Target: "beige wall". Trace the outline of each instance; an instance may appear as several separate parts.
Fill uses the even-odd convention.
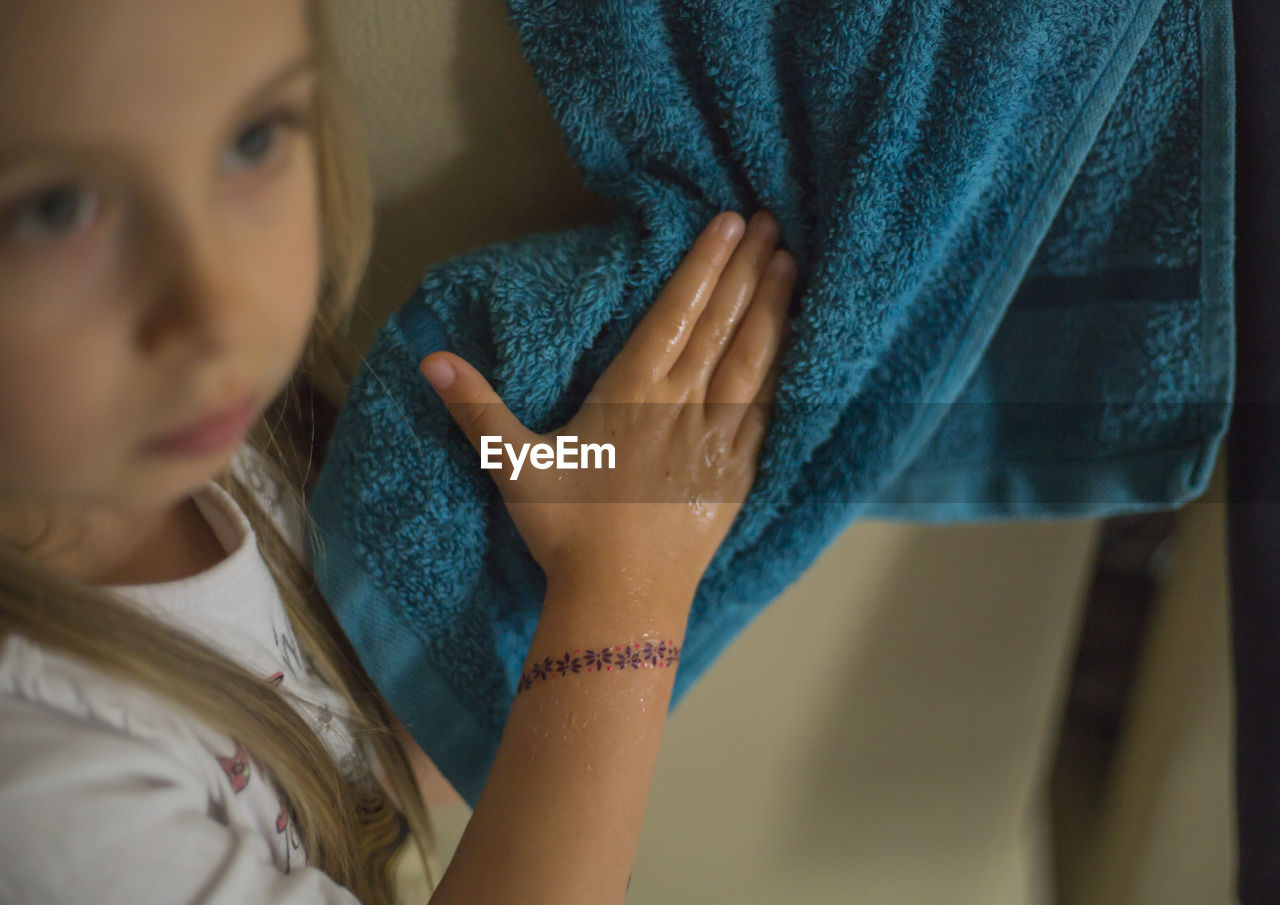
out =
[[[430,265],[472,248],[536,232],[559,230],[612,216],[613,203],[585,189],[522,53],[500,0],[348,0],[332,4],[344,56],[364,112],[381,209],[364,313],[353,321],[353,337],[367,343],[382,320],[404,302]]]
[[[1072,869],[1063,878],[1063,905],[1227,905],[1236,901],[1232,894],[1236,856],[1231,667],[1226,546],[1225,457],[1221,455],[1206,496],[1180,510],[1172,554],[1172,570],[1155,602],[1129,705],[1129,712],[1109,775],[1103,778],[1098,808],[1081,811],[1063,838]]]
[[[1036,905],[1053,901],[1044,790],[1098,526],[1093,520],[939,527],[868,521],[851,526],[804,577],[757,619],[692,690],[668,723],[629,902],[829,903],[842,902]],[[378,237],[364,313],[355,322],[356,339],[367,343],[381,320],[403,303],[429,265],[478,245],[609,217],[612,206],[584,190],[498,0],[348,0],[336,5],[342,43],[364,109],[381,203]],[[432,803],[442,838],[441,867],[467,820],[466,807],[441,783]],[[1160,864],[1160,847],[1145,862]]]

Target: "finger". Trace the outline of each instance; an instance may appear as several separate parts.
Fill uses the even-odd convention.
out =
[[[706,395],[707,403],[744,403],[755,398],[763,383],[767,370],[777,354],[785,330],[791,291],[794,286],[796,271],[794,258],[786,251],[780,249],[774,253],[751,305],[730,345],[717,365]]]
[[[752,401],[752,404],[768,406],[774,401],[777,385],[780,379],[790,333],[789,324],[781,342],[758,392]]]
[[[776,246],[781,231],[777,221],[766,211],[760,211],[749,221],[744,239],[739,243],[713,291],[711,297],[693,329],[688,342],[670,373],[670,380],[682,386],[697,386],[704,393],[718,362],[729,344],[743,316],[749,308]]]
[[[744,406],[731,406],[731,410],[740,409],[733,413],[739,417],[732,446],[734,455],[748,454],[754,456],[758,451],[765,435],[772,408],[777,385],[782,371],[782,362],[785,355],[786,342],[785,338],[767,373],[760,390],[752,402]]]
[[[789,292],[784,295],[788,302],[783,305],[783,330],[777,351],[764,381],[753,402],[767,405],[772,403],[776,392],[776,387],[781,375],[784,360],[787,354],[794,332],[794,326],[789,309],[790,296],[793,293]]]
[[[429,354],[419,363],[419,369],[445,404],[449,413],[477,452],[482,452],[482,437],[499,436],[501,442],[525,443],[533,436],[510,411],[485,378],[473,367],[457,355],[443,351]]]
[[[674,272],[650,309],[639,322],[617,360],[620,368],[637,376],[654,380],[666,376],[684,348],[690,333],[745,229],[742,216],[729,210],[720,214],[705,228]]]

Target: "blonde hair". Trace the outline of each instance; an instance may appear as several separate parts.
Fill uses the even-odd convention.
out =
[[[322,597],[307,564],[299,559],[248,485],[229,470],[214,479],[245,510],[308,662],[347,701],[357,736],[369,739],[396,803],[379,788],[358,787],[345,779],[318,736],[286,700],[286,694],[182,631],[148,617],[112,593],[52,570],[18,547],[0,542],[0,638],[12,632],[65,652],[168,699],[244,745],[275,782],[299,830],[309,860],[368,905],[393,902],[395,856],[412,839],[434,890],[427,858],[436,845],[429,818],[405,754],[393,733],[394,716],[363,668]],[[317,313],[303,357],[290,382],[250,433],[248,443],[264,454],[302,513],[319,465],[316,460],[359,361],[345,335],[371,249],[372,193],[357,117],[344,90],[325,14],[318,0],[307,0],[320,74],[314,123],[324,267]]]

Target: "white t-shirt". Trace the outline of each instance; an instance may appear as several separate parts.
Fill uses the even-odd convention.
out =
[[[178,708],[68,656],[11,634],[0,647],[0,901],[8,905],[193,903],[358,905],[354,895],[311,866],[275,789],[240,745]],[[230,556],[205,572],[177,581],[115,588],[155,617],[180,626],[267,680],[294,690],[310,701],[299,708],[348,776],[368,783],[373,756],[366,744],[353,744],[338,693],[308,672],[279,595],[245,515],[227,493],[211,481],[193,497]],[[302,552],[301,527],[262,468],[258,454],[245,445],[233,464],[236,473],[249,479],[295,548]]]

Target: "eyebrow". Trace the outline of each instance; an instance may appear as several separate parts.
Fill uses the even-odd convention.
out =
[[[238,105],[232,121],[238,122],[248,116],[257,107],[282,88],[299,77],[317,75],[319,71],[319,60],[313,50],[281,66],[259,84],[247,98]],[[0,144],[0,175],[10,166],[30,158],[53,154],[64,160],[78,161],[82,159],[85,164],[92,162],[95,157],[94,153],[52,146],[25,146],[20,145],[9,147]]]
[[[304,75],[316,75],[319,70],[318,58],[314,52],[310,51],[302,56],[294,59],[279,68],[258,87],[238,108],[235,119],[240,119],[265,99],[293,80]]]

